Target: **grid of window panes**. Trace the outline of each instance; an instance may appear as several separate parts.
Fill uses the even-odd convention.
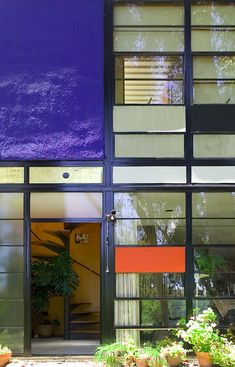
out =
[[[174,328],[179,319],[186,316],[186,307],[184,287],[185,287],[185,272],[177,272],[173,269],[169,272],[150,272],[116,273],[116,297],[114,302],[116,335],[119,340],[123,340],[127,334],[135,338],[137,342],[146,340],[153,341],[157,334],[156,330],[162,330],[157,332],[159,338],[169,333],[168,329]],[[114,246],[125,248],[131,247],[146,248],[153,247],[169,249],[179,247],[185,248],[185,234],[186,230],[185,215],[185,194],[181,193],[139,192],[135,193],[115,193],[114,198],[114,206],[118,214],[114,229]]]
[[[235,131],[234,126],[228,123],[230,119],[229,114],[234,115],[228,106],[235,104],[235,2],[230,0],[224,1],[192,1],[191,12],[191,18],[192,28],[191,32],[192,40],[193,70],[193,81],[194,91],[193,104],[227,105],[227,113],[225,108],[225,113],[220,121],[220,128],[214,124],[214,128],[210,123],[206,122],[203,127],[201,126],[196,129],[193,139],[193,152],[194,158],[201,159],[226,159],[235,157]],[[212,108],[208,115],[208,109],[204,111],[208,119],[215,120],[216,110]]]
[[[167,158],[184,159],[184,153],[185,111],[183,106],[184,102],[184,9],[182,1],[141,2],[132,3],[124,2],[116,2],[114,8],[113,48],[115,63],[115,89],[113,122],[115,135],[115,158],[155,158],[162,159]]]
[[[23,353],[24,349],[24,303],[23,286],[24,264],[23,228],[23,193],[1,193],[0,196],[0,326],[0,336],[1,344],[6,345],[12,349],[14,353]]]
[[[209,306],[213,308],[219,320],[218,326],[222,328],[229,328],[234,329],[235,325],[235,192],[199,192],[192,194],[192,239],[194,251],[194,308],[201,310]]]

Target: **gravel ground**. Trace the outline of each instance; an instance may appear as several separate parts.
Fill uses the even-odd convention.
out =
[[[81,358],[68,358],[58,357],[53,359],[45,357],[41,358],[43,359],[31,359],[33,358],[27,359],[28,358],[22,359],[18,359],[14,358],[7,366],[8,367],[45,367],[43,366],[50,367],[62,367],[61,364],[64,367],[71,367],[75,366],[80,367],[103,367],[103,363],[98,363],[93,360],[87,358],[87,359],[83,357]],[[192,362],[186,362],[182,364],[182,367],[198,367],[198,363],[194,361],[190,361]]]

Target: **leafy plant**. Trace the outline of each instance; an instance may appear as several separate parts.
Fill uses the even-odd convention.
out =
[[[44,260],[40,259],[33,262],[31,268],[31,276],[32,302],[32,308],[33,312],[40,313],[43,317],[43,313],[47,313],[48,308],[51,297],[60,295],[61,296],[70,296],[74,290],[79,286],[79,280],[77,275],[73,268],[73,264],[71,259],[66,251],[62,251],[58,256],[56,256],[50,260]]]
[[[4,346],[0,344],[0,354],[11,353],[12,352],[11,349],[9,349],[6,345]]]
[[[123,362],[125,358],[128,354],[130,351],[128,344],[120,343],[117,342],[109,344],[104,344],[100,346],[96,349],[95,358],[97,361],[101,361],[106,362],[107,365],[112,366],[120,366]]]
[[[216,325],[216,316],[214,312],[211,308],[209,308],[196,316],[191,318],[186,325],[186,330],[180,329],[177,332],[177,336],[182,338],[185,341],[191,344],[195,352],[210,352],[212,345],[216,344],[220,339],[219,332],[215,329]]]
[[[160,351],[162,355],[166,358],[172,358],[181,357],[182,361],[186,358],[187,350],[183,347],[183,343],[181,342],[174,342],[170,345],[168,345],[164,347],[162,347]]]
[[[210,353],[214,364],[216,364],[220,366],[221,367],[234,367],[235,365],[235,345],[230,342],[225,338],[221,337],[220,341],[216,344],[212,345],[211,351]]]

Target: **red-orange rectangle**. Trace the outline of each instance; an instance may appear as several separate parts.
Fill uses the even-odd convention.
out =
[[[185,272],[185,247],[164,247],[160,248],[150,247],[141,248],[135,247],[117,247],[115,250],[115,269],[116,273],[152,273],[173,272],[180,273]]]

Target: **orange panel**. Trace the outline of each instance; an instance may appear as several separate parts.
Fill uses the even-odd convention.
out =
[[[168,272],[185,272],[185,247],[164,247],[160,248],[150,247],[141,248],[135,247],[125,247],[127,248],[120,247],[115,248],[115,269],[116,273],[149,273],[153,272],[157,273]]]

